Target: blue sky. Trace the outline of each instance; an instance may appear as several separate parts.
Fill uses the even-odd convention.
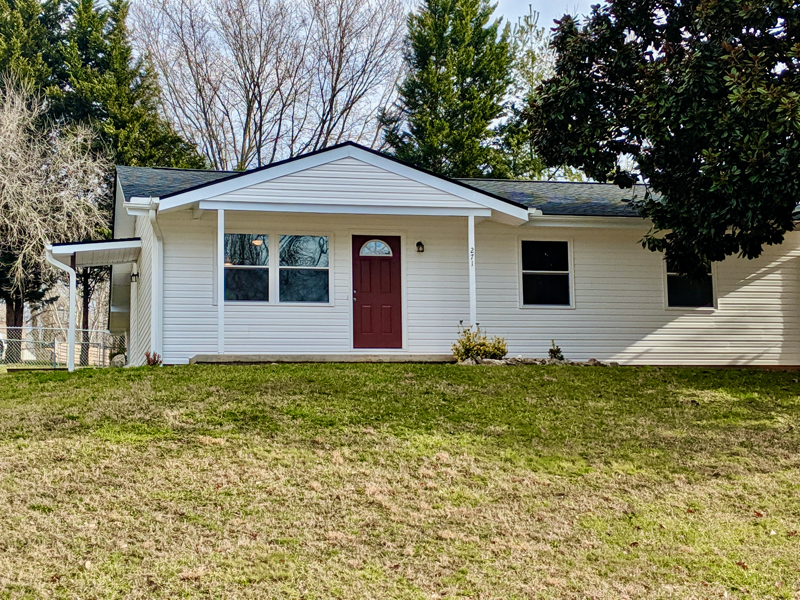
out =
[[[539,24],[549,28],[553,26],[552,21],[567,13],[574,15],[588,15],[591,4],[600,4],[602,0],[495,0],[499,3],[494,15],[502,16],[513,24],[517,21],[517,18],[529,12],[529,6],[532,6],[533,10],[540,13]]]

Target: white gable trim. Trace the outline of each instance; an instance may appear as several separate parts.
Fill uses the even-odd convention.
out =
[[[476,204],[480,207],[487,208],[519,223],[528,222],[528,210],[439,177],[432,175],[353,145],[345,145],[248,173],[215,183],[164,198],[160,202],[160,211],[169,211],[203,201],[207,201],[222,195],[345,158],[352,157],[365,163],[409,179]],[[227,202],[221,198],[218,202]]]

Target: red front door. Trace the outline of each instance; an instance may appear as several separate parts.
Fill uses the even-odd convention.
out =
[[[402,322],[401,265],[400,238],[396,236],[371,236],[355,235],[353,239],[353,294],[354,316],[354,348],[402,348]]]

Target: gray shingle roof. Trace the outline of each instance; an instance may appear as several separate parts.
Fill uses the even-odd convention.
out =
[[[116,166],[117,176],[122,187],[126,203],[134,196],[143,197],[157,197],[228,177],[237,172],[231,171],[218,171],[187,169],[157,168]]]
[[[640,197],[644,193],[643,186],[638,186],[633,190],[624,190],[612,184],[485,179],[459,179],[459,181],[478,189],[526,206],[539,209],[547,215],[637,217],[638,213],[627,204],[635,196]],[[221,171],[117,166],[117,173],[126,201],[130,201],[131,197],[159,197],[223,179],[237,173],[233,171]]]
[[[640,215],[628,203],[635,196],[640,199],[644,193],[644,186],[637,186],[633,189],[622,189],[612,184],[573,182],[560,182],[517,180],[479,179],[459,179],[464,183],[507,199],[515,201],[531,208],[540,209],[546,215],[636,217]]]

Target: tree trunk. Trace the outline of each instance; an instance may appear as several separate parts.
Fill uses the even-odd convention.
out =
[[[89,362],[89,332],[90,302],[91,298],[90,281],[90,276],[88,269],[84,269],[81,275],[82,295],[82,339],[80,355],[80,366],[88,366]]]
[[[24,301],[21,297],[13,300],[6,299],[6,322],[7,332],[6,347],[4,357],[4,362],[8,364],[17,363],[21,362],[22,342],[22,330],[24,315]]]

